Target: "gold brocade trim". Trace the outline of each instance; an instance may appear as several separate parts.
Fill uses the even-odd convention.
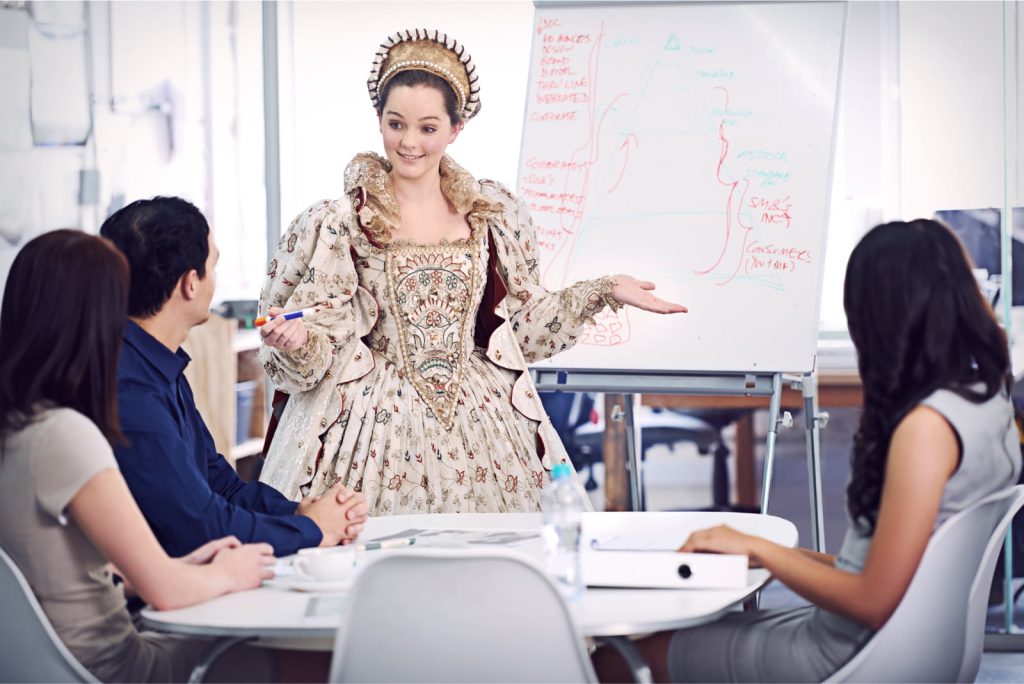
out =
[[[592,324],[596,323],[594,317],[603,310],[606,306],[614,313],[623,308],[623,304],[613,297],[611,293],[616,283],[615,277],[606,276],[588,281],[583,281],[560,291],[559,297],[561,308],[578,324],[587,323]]]
[[[625,306],[611,294],[614,287],[617,281],[614,276],[605,276],[600,278],[596,282],[597,290],[599,295],[604,302],[613,313],[617,312]]]
[[[465,373],[467,355],[471,350],[472,340],[468,329],[474,317],[469,314],[480,284],[480,247],[478,243],[458,243],[430,245],[400,244],[390,245],[384,248],[385,269],[387,281],[387,292],[398,333],[397,339],[402,368],[424,402],[430,407],[438,421],[447,430],[451,430],[454,423],[455,410]],[[428,383],[420,370],[414,364],[414,354],[409,344],[411,323],[409,319],[408,309],[400,305],[398,293],[399,258],[414,256],[427,256],[466,251],[467,247],[470,261],[469,281],[466,299],[462,304],[460,313],[458,350],[448,356],[454,371],[453,378],[447,384],[443,397],[439,397],[437,390]]]

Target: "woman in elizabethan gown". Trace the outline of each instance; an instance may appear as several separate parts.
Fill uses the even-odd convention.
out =
[[[264,326],[260,358],[277,389],[290,395],[277,425],[260,479],[293,498],[318,495],[339,481],[364,493],[372,515],[423,512],[526,512],[540,510],[540,492],[554,463],[569,461],[540,401],[525,365],[573,347],[583,329],[602,309],[630,305],[658,313],[685,312],[685,308],[653,296],[654,284],[623,275],[600,277],[549,293],[540,284],[534,228],[525,204],[500,183],[476,179],[444,154],[480,105],[476,69],[461,44],[443,34],[416,30],[389,37],[378,53],[368,85],[377,112],[386,156],[357,154],[345,170],[344,197],[316,203],[297,216],[281,239],[261,295],[261,313],[321,306],[320,311],[305,318],[272,320]]]

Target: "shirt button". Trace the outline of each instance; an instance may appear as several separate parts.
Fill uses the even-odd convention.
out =
[[[527,398],[533,398],[534,394],[532,391],[527,391],[526,394]]]
[[[356,361],[360,361],[362,357],[362,355],[361,353],[357,353],[354,357],[355,362]]]
[[[323,418],[321,420],[321,427],[326,427],[326,420],[327,419]]]

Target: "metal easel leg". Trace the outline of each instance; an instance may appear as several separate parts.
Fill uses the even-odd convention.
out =
[[[772,392],[770,396],[767,440],[762,481],[761,514],[768,514],[769,500],[774,467],[775,444],[780,423],[784,423],[787,427],[792,424],[792,419],[787,411],[781,418],[780,411],[782,388],[782,376],[779,372],[772,376]],[[743,604],[744,610],[750,610],[758,608],[760,603],[760,590]]]
[[[767,442],[766,448],[762,486],[761,507],[761,514],[768,514],[770,493],[773,474],[775,445],[780,420],[780,410],[782,387],[782,375],[776,372],[772,379],[772,392],[769,407]]]
[[[812,372],[803,376],[800,382],[803,394],[809,489],[811,512],[812,537],[815,551],[825,553],[825,542],[822,494],[821,467],[820,429],[827,424],[828,414],[818,411],[817,388],[817,374]]]
[[[627,459],[627,465],[629,472],[631,491],[631,508],[635,511],[645,511],[640,466],[640,460],[637,453],[636,440],[637,431],[635,426],[634,399],[634,394],[624,394],[624,412],[623,417],[626,437]]]

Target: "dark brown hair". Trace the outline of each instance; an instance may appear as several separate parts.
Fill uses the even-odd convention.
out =
[[[115,244],[128,260],[131,281],[127,314],[133,317],[148,318],[158,313],[171,297],[182,276],[194,269],[200,278],[206,278],[206,262],[209,255],[209,225],[202,213],[191,203],[179,197],[155,197],[151,199],[135,201],[114,213],[101,225],[100,234]]]
[[[970,260],[954,233],[936,220],[920,219],[909,222],[892,222],[875,227],[864,236],[849,258],[844,289],[844,303],[850,334],[857,351],[859,370],[864,390],[864,408],[853,446],[851,479],[847,489],[847,507],[852,520],[868,533],[872,533],[877,519],[890,441],[897,425],[910,410],[937,389],[949,389],[974,402],[983,402],[1002,390],[1009,391],[1011,380],[1007,339],[972,274]]]
[[[461,121],[456,94],[450,85],[442,78],[432,73],[415,69],[400,72],[386,82],[380,94],[377,110],[378,116],[382,116],[391,90],[396,86],[404,86],[411,87],[422,86],[434,88],[442,94],[446,112],[453,126]]]
[[[28,425],[45,405],[72,408],[92,420],[111,443],[122,440],[117,411],[116,375],[125,321],[129,282],[128,265],[124,257],[108,240],[65,228],[46,233],[28,242],[17,255],[9,272],[0,315],[0,437],[6,437]]]

